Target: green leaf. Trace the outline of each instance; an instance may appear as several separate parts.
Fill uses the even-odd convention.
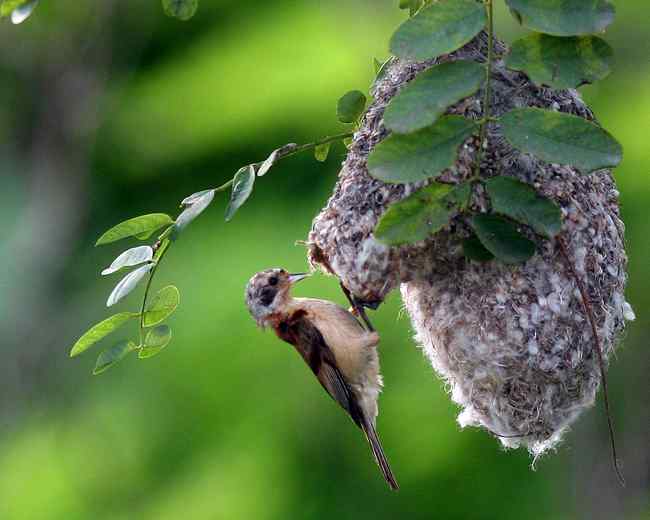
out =
[[[531,79],[539,85],[547,85],[556,89],[563,89],[574,88],[600,80],[608,76],[613,60],[613,52],[609,44],[600,38],[591,36],[577,37],[557,37],[544,34],[533,34],[514,43],[506,62],[507,67],[511,69],[526,72]]]
[[[131,319],[139,316],[139,313],[123,312],[112,316],[95,325],[82,335],[73,346],[70,352],[70,357],[74,357],[84,352],[108,335],[119,328]]]
[[[235,214],[248,199],[253,191],[255,179],[256,176],[254,167],[252,165],[241,168],[234,177],[232,189],[231,198],[226,210],[225,219],[227,222],[231,221]]]
[[[14,10],[11,14],[11,20],[14,25],[17,25],[23,22],[28,18],[29,18],[38,4],[40,0],[32,0],[25,2],[21,2],[21,5]]]
[[[174,236],[178,235],[178,232],[182,231],[206,209],[210,205],[214,198],[215,194],[215,190],[208,190],[195,194],[185,199],[183,203],[186,207],[182,213],[177,218],[174,227]]]
[[[326,143],[318,145],[314,148],[314,155],[317,161],[321,162],[325,162],[328,158],[331,146],[331,143]]]
[[[535,108],[514,109],[506,114],[500,120],[503,134],[512,146],[523,152],[533,154],[546,162],[572,165],[585,173],[600,169],[618,166],[622,159],[622,149],[620,144],[607,132],[595,124],[577,116]]]
[[[615,15],[615,7],[606,0],[505,0],[509,7],[517,13],[520,23],[536,31],[557,36],[571,36],[598,33],[602,31],[613,22]]]
[[[198,202],[210,193],[216,191],[213,189],[207,189],[192,194],[184,199],[181,203],[181,207],[188,207]]]
[[[406,86],[391,100],[384,114],[384,123],[389,130],[404,134],[420,130],[431,125],[453,104],[475,93],[485,81],[485,67],[473,61],[456,61],[441,64],[421,73],[410,83]]]
[[[511,177],[500,176],[489,179],[486,183],[487,190],[491,200],[493,210],[529,226],[539,233],[549,238],[556,236],[561,231],[562,223],[561,210],[554,202],[547,198],[539,195],[532,186]]]
[[[390,42],[390,49],[393,54],[403,59],[417,61],[424,61],[456,50],[467,43],[485,27],[487,21],[484,4],[473,0],[446,0],[445,2],[435,3],[421,10],[414,16],[402,24],[393,35]]]
[[[119,224],[110,229],[101,236],[96,242],[96,246],[108,244],[122,239],[135,236],[140,237],[148,234],[146,238],[159,229],[174,223],[169,215],[160,213],[140,216],[130,219]]]
[[[264,176],[271,168],[274,165],[278,158],[280,158],[286,154],[291,152],[298,148],[298,145],[295,143],[290,143],[273,151],[269,156],[262,164],[256,174],[260,177]]]
[[[157,325],[169,317],[176,309],[180,302],[180,293],[176,286],[170,285],[159,290],[148,307],[144,315],[143,321],[144,327],[151,327]]]
[[[192,18],[195,14],[198,8],[198,0],[162,0],[162,4],[165,14],[178,19],[182,21],[186,21]]]
[[[137,348],[133,341],[123,340],[101,353],[98,358],[93,373],[94,375],[98,375],[104,372],[123,359],[131,352]]]
[[[424,3],[424,0],[400,0],[399,4],[399,8],[404,10],[408,8],[410,16],[413,16]]]
[[[0,2],[0,17],[5,17],[11,15],[13,11],[28,3],[30,0],[4,0]]]
[[[406,183],[424,180],[431,177],[435,177],[454,164],[459,146],[477,129],[477,124],[473,121],[457,116],[444,116],[434,125],[414,133],[406,135],[393,134],[378,144],[370,154],[368,160],[368,171],[374,177],[385,182],[394,183]]]
[[[366,96],[361,92],[357,90],[354,90],[347,93],[340,98],[337,105],[337,112],[338,120],[343,123],[355,123],[362,114],[365,108],[367,100]]]
[[[114,273],[125,267],[132,267],[152,260],[154,252],[150,246],[140,246],[134,248],[128,249],[117,257],[108,268],[104,269],[101,273],[104,276]]]
[[[381,218],[374,232],[376,238],[388,245],[395,246],[420,241],[441,230],[449,221],[452,215],[452,210],[465,200],[469,192],[469,187],[464,185],[456,187],[435,182],[423,188],[403,200],[391,205]]]
[[[115,287],[111,293],[107,301],[107,307],[111,307],[128,295],[149,272],[153,268],[153,264],[146,264],[136,269],[124,277]]]
[[[171,341],[172,335],[171,329],[166,325],[158,325],[147,333],[145,340],[144,345],[140,350],[138,356],[141,359],[146,359],[154,356],[161,352],[169,343]]]
[[[483,263],[495,259],[494,255],[485,248],[476,235],[473,235],[462,241],[463,252],[464,256],[468,259]]]
[[[535,244],[526,238],[521,234],[513,223],[501,217],[494,215],[481,214],[472,218],[471,224],[477,236],[484,247],[497,258],[503,262],[509,264],[514,264],[524,262],[533,256],[535,252]]]

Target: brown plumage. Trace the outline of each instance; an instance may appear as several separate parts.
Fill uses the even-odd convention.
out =
[[[344,409],[359,428],[364,432],[383,475],[390,487],[396,490],[398,486],[382,448],[375,427],[377,412],[377,399],[382,386],[377,349],[380,337],[375,333],[367,332],[347,310],[329,301],[305,298],[292,298],[289,293],[291,285],[307,275],[292,275],[281,269],[272,269],[257,274],[250,281],[247,290],[247,303],[252,315],[261,327],[271,326],[280,339],[294,346],[328,394]]]

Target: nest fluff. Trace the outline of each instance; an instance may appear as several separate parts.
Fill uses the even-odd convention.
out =
[[[576,280],[578,276],[588,295],[605,361],[612,355],[627,321],[635,317],[624,296],[627,259],[624,246],[624,226],[619,215],[618,192],[610,170],[583,175],[570,166],[547,163],[513,149],[502,137],[498,124],[491,124],[480,172],[484,178],[505,174],[528,183],[562,207],[564,240],[571,267],[555,241],[541,240],[525,229],[521,230],[537,243],[538,253],[523,265],[506,265],[496,261],[481,264],[464,258],[460,242],[471,234],[464,215],[455,215],[446,228],[425,241],[402,247],[388,247],[375,239],[372,232],[385,209],[428,183],[386,184],[371,177],[367,170],[368,153],[389,134],[383,124],[383,111],[390,100],[420,72],[442,62],[462,59],[486,62],[487,38],[484,33],[455,53],[426,62],[409,62],[393,59],[384,77],[372,86],[373,101],[355,135],[330,201],[315,219],[309,238],[309,260],[314,266],[338,277],[356,298],[370,305],[379,305],[390,291],[399,287],[412,321],[416,339],[461,410],[457,420],[461,426],[484,426],[507,447],[525,446],[536,456],[556,445],[569,425],[594,402],[601,379],[594,339]],[[496,41],[497,56],[492,79],[492,114],[497,117],[512,109],[530,106],[574,114],[593,122],[594,116],[575,90],[552,90],[534,85],[525,74],[507,70],[503,62],[506,46]],[[458,183],[470,177],[479,144],[474,136],[461,145],[456,163],[439,177],[443,182]],[[481,119],[483,91],[452,106],[447,113]],[[489,211],[489,201],[480,189],[472,194],[471,207],[476,212]]]

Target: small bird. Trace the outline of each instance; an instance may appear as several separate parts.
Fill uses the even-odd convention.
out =
[[[399,488],[383,450],[375,428],[378,411],[377,400],[382,387],[377,348],[380,339],[378,333],[366,331],[351,313],[333,302],[317,299],[291,297],[290,290],[294,284],[308,277],[307,273],[291,274],[283,269],[276,268],[257,273],[249,281],[246,291],[246,302],[250,312],[260,327],[272,327],[280,339],[294,346],[327,392],[349,415],[356,425],[362,429],[369,443],[377,463],[388,485],[395,491]]]

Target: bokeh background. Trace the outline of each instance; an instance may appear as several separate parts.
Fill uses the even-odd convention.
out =
[[[124,247],[124,243],[99,249],[92,246],[100,232],[126,218],[160,210],[175,214],[184,195],[223,183],[243,164],[263,159],[276,146],[293,141],[300,143],[343,129],[334,116],[337,97],[351,88],[366,90],[372,79],[372,57],[386,57],[388,36],[404,17],[395,0],[203,0],[196,18],[184,23],[165,17],[158,0],[42,1],[32,18],[20,26],[1,24],[0,28],[0,519],[284,519],[288,518],[593,519],[649,519],[650,445],[650,269],[650,145],[650,8],[645,0],[620,0],[617,21],[607,36],[619,56],[615,73],[603,83],[581,89],[604,125],[623,143],[627,157],[617,172],[630,256],[629,298],[637,314],[610,372],[611,398],[628,486],[621,490],[611,469],[606,422],[600,405],[583,415],[556,454],[540,459],[534,471],[525,452],[506,452],[483,431],[458,429],[454,407],[412,340],[410,327],[396,294],[373,317],[383,337],[382,358],[386,389],[381,400],[380,433],[403,490],[389,493],[360,434],[321,390],[291,348],[257,329],[243,305],[243,287],[251,274],[270,265],[305,270],[305,250],[294,242],[304,237],[334,183],[345,150],[339,144],[324,165],[307,155],[284,160],[258,183],[252,199],[230,224],[223,223],[224,195],[184,233],[157,276],[156,287],[175,282],[181,290],[182,304],[170,322],[175,339],[162,355],[144,362],[133,357],[98,378],[90,375],[98,349],[72,361],[67,351],[85,328],[109,315],[103,303],[116,280],[97,276]],[[342,300],[334,280],[318,276],[301,285],[299,293]],[[509,42],[522,32],[498,2],[498,29]],[[139,298],[132,295],[118,310],[136,310]]]

